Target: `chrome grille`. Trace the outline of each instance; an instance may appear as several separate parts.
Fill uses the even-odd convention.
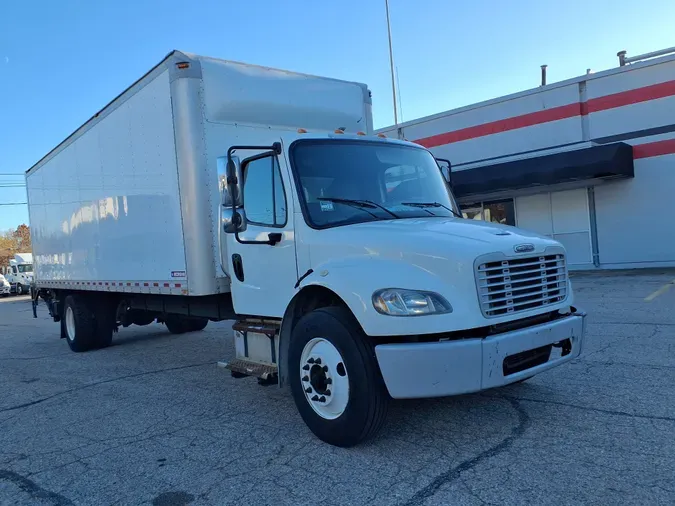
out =
[[[497,317],[509,314],[521,312],[561,302],[567,297],[567,273],[563,254],[549,254],[546,255],[497,261],[478,261],[476,269],[476,278],[481,309],[485,317]]]

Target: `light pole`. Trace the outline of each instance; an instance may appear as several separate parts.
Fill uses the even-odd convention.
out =
[[[392,91],[394,111],[394,117],[395,125],[398,125],[398,114],[397,110],[396,89],[395,80],[394,65],[392,43],[390,20],[389,11],[389,5],[388,0],[385,0],[386,15],[388,32],[389,52],[390,65],[391,71]]]

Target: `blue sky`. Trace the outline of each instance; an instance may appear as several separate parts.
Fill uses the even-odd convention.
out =
[[[195,0],[189,3],[184,0],[35,0],[0,4],[0,173],[22,173],[172,49],[368,83],[373,93],[375,127],[383,127],[393,123],[384,0]],[[585,73],[586,68],[600,70],[617,66],[616,52],[624,48],[633,55],[675,45],[671,22],[675,17],[675,3],[671,0],[567,0],[563,3],[544,0],[389,0],[395,54],[404,121],[537,86],[541,63],[548,64],[549,83]],[[0,231],[28,221],[26,206],[0,206]],[[2,188],[3,183],[22,179],[0,175],[0,203],[25,201],[24,189]]]

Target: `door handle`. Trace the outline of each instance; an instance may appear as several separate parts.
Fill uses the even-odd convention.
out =
[[[269,241],[267,242],[272,246],[273,246],[278,243],[282,240],[282,233],[276,232],[272,233],[269,233],[268,236]]]
[[[244,277],[243,262],[241,255],[237,254],[232,254],[232,262],[234,273],[236,277],[240,282],[244,282]]]

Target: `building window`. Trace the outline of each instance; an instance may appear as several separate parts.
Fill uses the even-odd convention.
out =
[[[505,199],[505,200],[481,202],[461,205],[462,213],[465,219],[471,219],[480,220],[507,225],[515,226],[515,208],[513,199]]]

